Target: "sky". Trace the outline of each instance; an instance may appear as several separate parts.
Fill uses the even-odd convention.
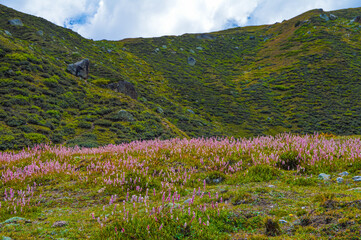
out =
[[[202,33],[221,30],[239,26],[270,24],[291,18],[312,9],[321,8],[327,11],[345,8],[361,7],[361,0],[303,0],[299,1],[291,0],[0,0],[0,4],[10,7],[16,10],[44,18],[58,25],[72,29],[84,37],[96,40],[106,39],[111,40],[120,40],[125,38],[144,37],[155,37],[167,35],[181,35],[185,33]]]

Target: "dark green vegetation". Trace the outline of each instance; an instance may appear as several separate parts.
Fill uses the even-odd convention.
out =
[[[117,143],[138,139],[211,136],[250,136],[288,132],[304,133],[327,132],[346,135],[360,134],[361,124],[361,84],[359,80],[361,73],[361,24],[353,19],[361,14],[360,8],[332,12],[338,19],[328,20],[321,14],[331,15],[320,10],[313,10],[287,21],[273,25],[239,28],[207,34],[189,34],[146,39],[127,39],[120,41],[94,41],[83,38],[70,30],[58,27],[42,19],[17,12],[0,5],[0,150],[19,149],[25,146],[46,142],[61,143],[91,147],[111,143]],[[87,81],[74,77],[65,71],[67,65],[83,58],[91,59],[90,76]],[[132,82],[138,93],[138,99],[134,100],[124,95],[105,88],[106,84],[121,80]],[[125,110],[133,115],[135,121],[127,121],[119,117],[119,110]],[[12,26],[7,22],[11,19],[21,19],[25,26]],[[197,61],[193,67],[186,61],[191,57]]]

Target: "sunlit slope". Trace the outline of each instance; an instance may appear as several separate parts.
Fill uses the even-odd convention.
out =
[[[212,136],[251,136],[284,132],[312,133],[316,131],[338,134],[360,134],[361,90],[359,81],[361,60],[360,55],[361,24],[353,19],[361,14],[361,8],[327,12],[312,10],[290,20],[271,25],[236,28],[220,32],[142,39],[127,39],[119,41],[94,41],[85,39],[70,30],[55,25],[43,19],[24,14],[0,5],[0,136],[0,146],[2,150],[13,148],[18,149],[28,145],[50,141],[54,143],[66,143],[71,145],[94,146],[140,139]],[[90,77],[86,80],[78,78],[66,72],[67,65],[85,58],[90,59]],[[133,84],[138,94],[137,100],[122,94],[108,89],[106,85],[123,80]],[[13,26],[8,23],[12,19],[20,19],[25,26]],[[124,117],[124,111],[130,113],[132,118]]]

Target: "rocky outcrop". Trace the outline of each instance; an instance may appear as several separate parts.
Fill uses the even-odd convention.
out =
[[[135,119],[133,115],[127,111],[125,110],[120,110],[118,113],[119,119],[123,121],[131,122],[135,121]]]
[[[338,17],[336,15],[332,14],[331,13],[329,17],[331,21],[332,20],[336,20]]]
[[[69,64],[67,68],[67,71],[76,76],[78,76],[84,79],[86,79],[88,78],[89,70],[89,66],[90,62],[89,59],[84,59],[82,60],[77,62],[73,64]]]
[[[196,64],[196,60],[192,57],[188,57],[187,61],[190,66],[194,66]]]
[[[197,39],[206,40],[215,40],[216,38],[216,37],[209,34],[199,34],[201,35],[197,35]]]
[[[9,24],[15,26],[24,26],[24,25],[20,19],[12,19],[8,21]]]
[[[356,17],[351,21],[361,23],[361,16],[358,16]]]
[[[133,84],[129,82],[125,81],[120,81],[115,83],[111,83],[106,86],[114,91],[119,92],[131,97],[133,99],[137,99],[137,92]]]

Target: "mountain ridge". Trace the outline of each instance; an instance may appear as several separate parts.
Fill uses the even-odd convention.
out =
[[[243,27],[209,33],[189,34],[151,38],[124,39],[119,41],[94,41],[84,38],[72,31],[55,25],[43,19],[18,12],[0,5],[0,57],[1,104],[0,117],[0,150],[17,149],[49,141],[54,143],[92,147],[108,144],[116,144],[133,140],[158,138],[227,136],[242,137],[290,132],[300,133],[327,132],[346,135],[360,134],[361,124],[357,119],[361,116],[360,98],[361,86],[358,80],[361,64],[360,47],[360,23],[351,20],[361,15],[361,8],[325,12],[321,10],[312,10],[284,22],[270,25]],[[78,78],[65,71],[67,65],[85,58],[90,59],[90,71],[88,80]],[[108,85],[120,81],[130,82],[137,91],[138,99],[133,99],[121,93],[110,90]],[[25,26],[12,26],[7,22],[12,19],[20,19]],[[119,116],[125,112],[132,114],[133,120]],[[331,14],[337,18],[331,20]]]

